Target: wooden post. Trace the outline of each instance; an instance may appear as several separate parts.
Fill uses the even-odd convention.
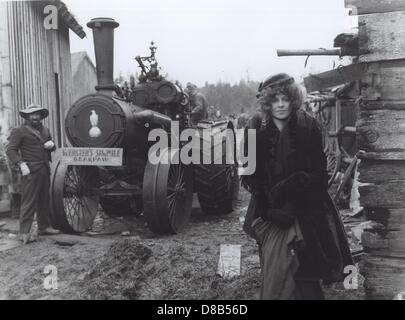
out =
[[[347,6],[355,5],[358,9],[358,13],[366,15],[359,16],[359,28],[360,62],[368,64],[366,73],[360,82],[361,92],[363,99],[357,124],[359,149],[365,151],[359,170],[361,186],[359,187],[361,206],[365,207],[366,218],[375,222],[373,227],[365,231],[362,236],[362,242],[366,253],[359,270],[365,277],[365,289],[369,299],[392,299],[405,289],[405,139],[405,41],[403,37],[405,17],[405,9],[403,1],[345,0]]]
[[[402,0],[382,0],[384,1],[378,0],[345,0],[345,6],[352,9],[351,15],[361,15],[373,13],[382,13],[387,12],[400,11],[405,10],[405,2]]]

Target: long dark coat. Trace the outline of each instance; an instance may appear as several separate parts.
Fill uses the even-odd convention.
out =
[[[300,191],[299,200],[300,206],[298,219],[306,245],[299,255],[300,267],[296,276],[311,279],[323,279],[327,281],[342,281],[344,277],[343,270],[346,265],[353,265],[346,234],[337,209],[329,195],[327,189],[326,157],[323,151],[321,134],[315,119],[302,110],[298,110],[294,118],[294,144],[295,152],[290,153],[287,157],[286,162],[295,163],[294,170],[298,172],[304,172],[311,177],[311,183],[305,189]],[[257,161],[255,174],[243,177],[243,184],[252,194],[244,226],[244,231],[253,236],[252,222],[259,217],[263,217],[268,207],[265,190],[271,189],[274,185],[274,181],[268,181],[268,175],[266,169],[269,162],[274,161],[274,152],[269,152],[269,133],[266,122],[260,114],[256,114],[249,121],[245,129],[245,138],[249,129],[256,129],[256,139]],[[291,197],[291,191],[286,188],[284,198]]]
[[[32,174],[43,166],[50,167],[49,163],[51,160],[51,152],[54,150],[48,150],[44,149],[44,143],[52,139],[49,129],[42,125],[39,131],[35,130],[26,124],[14,129],[10,134],[9,143],[7,147],[7,155],[10,161],[13,166],[17,165],[20,161],[26,162]]]
[[[192,112],[195,113],[199,113],[200,117],[199,121],[200,120],[205,120],[208,116],[208,102],[206,98],[201,92],[198,92],[194,95],[190,96],[190,104],[192,108]]]

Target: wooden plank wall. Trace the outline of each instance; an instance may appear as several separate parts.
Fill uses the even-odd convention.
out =
[[[405,10],[405,2],[402,0],[345,0],[345,7],[353,9],[352,15],[361,15],[373,13],[379,13],[399,11]]]
[[[375,226],[363,233],[362,240],[366,254],[361,264],[361,272],[366,278],[365,285],[367,296],[371,299],[392,299],[399,293],[405,291],[405,129],[405,23],[405,10],[405,1],[384,1],[346,0],[346,6],[356,4],[362,13],[369,13],[359,17],[359,32],[361,52],[360,60],[368,65],[366,74],[360,83],[363,102],[360,106],[360,115],[357,124],[359,149],[366,152],[359,167],[361,186],[359,190],[361,204],[365,209],[367,219],[375,222]]]
[[[361,62],[367,62],[400,59],[404,59],[405,37],[405,18],[404,11],[398,11],[396,12],[392,12],[373,14],[363,15],[359,17],[359,51],[360,55],[359,60]]]
[[[60,126],[63,126],[65,111],[70,107],[72,100],[72,82],[69,37],[69,31],[67,27],[61,24],[58,30],[45,30],[43,23],[44,16],[43,12],[44,2],[38,1],[13,1],[7,3],[7,13],[8,23],[10,63],[13,113],[12,126],[19,126],[23,120],[18,116],[18,111],[24,108],[31,103],[36,103],[48,107],[50,115],[45,124],[50,128],[56,142],[64,142],[64,127],[59,127],[57,119],[61,119]],[[58,104],[56,100],[55,73],[59,78],[60,104],[61,110],[57,109]]]
[[[1,134],[4,135],[0,138],[4,139],[7,134],[8,134],[10,125],[11,125],[9,120],[12,116],[11,93],[11,89],[9,59],[8,37],[7,14],[6,6],[5,2],[0,2],[0,124],[2,128]]]

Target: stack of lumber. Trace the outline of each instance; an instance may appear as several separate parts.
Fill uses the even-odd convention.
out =
[[[345,6],[352,9],[352,14],[359,14],[359,49],[358,66],[364,66],[364,73],[361,77],[360,86],[362,100],[359,117],[357,124],[359,149],[366,151],[359,167],[361,187],[359,188],[361,205],[365,208],[366,219],[376,222],[373,228],[365,231],[362,236],[362,243],[366,254],[361,265],[361,273],[366,277],[365,286],[368,299],[392,299],[405,289],[405,98],[405,0],[345,0]]]

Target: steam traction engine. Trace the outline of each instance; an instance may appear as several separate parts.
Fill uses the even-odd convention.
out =
[[[114,29],[120,25],[111,18],[97,18],[90,21],[87,25],[93,29],[98,83],[95,93],[82,97],[71,106],[65,120],[66,135],[73,148],[64,148],[63,152],[74,150],[79,158],[86,158],[94,152],[98,154],[106,154],[122,153],[122,162],[115,166],[97,166],[86,163],[82,165],[70,164],[61,158],[53,164],[51,180],[51,219],[53,226],[69,233],[83,233],[92,226],[100,205],[107,215],[136,215],[143,212],[149,227],[153,232],[161,234],[171,234],[179,232],[186,224],[191,213],[193,192],[197,192],[202,210],[208,214],[224,214],[233,210],[233,203],[238,191],[237,163],[230,164],[188,165],[173,161],[179,154],[183,145],[176,146],[170,145],[160,153],[158,157],[167,157],[170,161],[148,162],[148,152],[153,143],[148,141],[148,134],[153,129],[162,129],[170,135],[172,121],[179,121],[181,130],[191,126],[191,115],[187,96],[177,84],[166,80],[160,75],[155,57],[155,48],[152,44],[150,57],[136,57],[142,71],[139,81],[130,94],[120,91],[113,81]],[[215,122],[203,121],[197,125],[197,130],[208,129],[211,134],[208,140],[205,134],[204,139],[214,149],[214,136],[233,129],[232,124],[226,121]],[[221,141],[223,153],[212,156],[225,159],[226,145],[235,144],[235,138],[228,135]]]

